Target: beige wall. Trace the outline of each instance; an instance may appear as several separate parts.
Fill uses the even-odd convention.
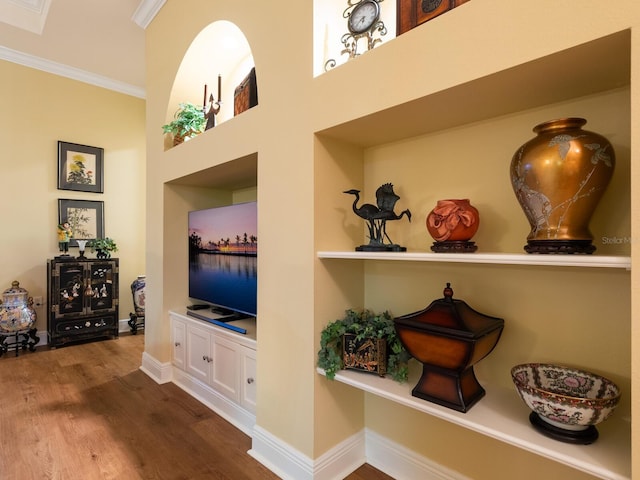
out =
[[[3,87],[0,91],[0,136],[2,173],[0,181],[3,203],[3,232],[0,236],[0,289],[5,290],[15,278],[33,296],[47,297],[46,260],[58,254],[56,228],[58,221],[58,198],[103,201],[105,214],[105,234],[117,242],[119,250],[114,256],[120,257],[120,318],[125,319],[133,308],[130,285],[137,275],[145,273],[145,232],[144,228],[145,194],[145,101],[8,62],[0,61],[0,76],[3,80]],[[57,144],[59,140],[104,148],[104,194],[57,190]],[[40,333],[46,332],[46,308],[37,309],[38,319],[36,325]],[[77,248],[71,248],[71,254],[77,255]]]
[[[393,225],[399,241],[415,249],[428,250],[423,218],[438,198],[467,196],[478,203],[485,228],[477,234],[484,250],[520,253],[528,230],[508,184],[508,165],[515,148],[532,136],[531,127],[567,111],[587,117],[593,130],[612,133],[621,158],[617,179],[602,208],[622,206],[622,215],[600,213],[593,223],[601,235],[633,236],[639,229],[630,222],[630,177],[638,176],[632,161],[633,126],[637,125],[637,97],[626,81],[589,96],[578,81],[560,93],[549,87],[541,94],[535,87],[569,66],[560,63],[557,70],[531,70],[538,74],[494,90],[497,109],[476,107],[474,80],[633,26],[632,46],[637,49],[640,9],[630,0],[614,12],[599,16],[600,2],[590,0],[576,12],[571,2],[498,0],[469,2],[463,12],[415,30],[329,73],[313,79],[313,15],[311,2],[245,2],[177,0],[167,2],[147,31],[147,148],[149,159],[147,209],[149,302],[146,351],[161,362],[170,362],[168,308],[183,310],[187,303],[186,210],[218,199],[216,190],[201,192],[203,185],[175,180],[211,168],[216,169],[257,152],[259,218],[258,371],[257,425],[313,460],[365,426],[448,467],[478,479],[519,478],[588,478],[579,472],[422,414],[319,377],[314,370],[320,330],[349,307],[391,308],[399,314],[421,308],[441,294],[443,281],[456,281],[458,295],[479,310],[508,319],[503,342],[480,368],[499,383],[508,384],[508,368],[517,362],[531,360],[564,360],[612,374],[625,390],[621,415],[631,412],[631,379],[639,366],[628,339],[638,337],[631,321],[634,277],[628,271],[603,272],[493,266],[384,265],[351,261],[318,261],[315,250],[349,250],[361,242],[361,226],[350,211],[350,200],[341,191],[360,187],[370,198],[378,185],[389,180],[398,185],[403,204],[414,212],[415,223]],[[215,20],[230,20],[240,27],[252,47],[259,87],[259,106],[189,142],[165,152],[160,127],[175,106],[168,103],[182,57],[200,31]],[[401,119],[381,126],[379,111],[410,101],[419,106],[425,97],[425,105],[441,107]],[[582,328],[567,350],[552,336],[553,315],[567,319],[563,336]],[[568,311],[559,291],[566,291],[571,304],[588,297],[597,307]],[[459,85],[460,98],[448,93],[449,104],[439,105],[437,92]],[[516,457],[519,471],[499,471],[496,461]],[[601,253],[628,255],[631,247],[599,247]],[[350,127],[365,145],[358,145],[345,133]],[[458,445],[471,455],[461,466]],[[392,131],[390,143],[375,139]],[[505,95],[522,103],[507,106]],[[334,129],[315,139],[315,132]],[[605,349],[597,346],[600,338],[607,342]],[[599,333],[604,317],[606,334]],[[361,133],[371,127],[370,139]],[[520,87],[528,93],[512,95]],[[415,123],[435,125],[431,130]],[[452,172],[464,179],[456,183]]]

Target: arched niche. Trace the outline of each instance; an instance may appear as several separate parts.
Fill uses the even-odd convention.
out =
[[[221,75],[221,96],[222,102],[220,110],[216,117],[216,126],[234,117],[234,91],[248,75],[255,64],[250,46],[243,32],[232,22],[221,20],[210,24],[197,35],[186,52],[175,77],[167,107],[166,123],[170,122],[181,103],[189,102],[198,105],[204,105],[204,86],[208,85],[207,98],[211,93],[218,101],[218,76]],[[171,148],[171,143],[165,140],[165,148]]]

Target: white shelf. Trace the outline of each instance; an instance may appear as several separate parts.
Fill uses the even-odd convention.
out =
[[[323,259],[345,259],[378,260],[412,261],[462,263],[476,263],[489,264],[555,266],[616,268],[631,269],[631,258],[620,256],[578,255],[514,254],[490,253],[438,253],[416,252],[367,252],[345,251],[317,251],[317,257]]]
[[[491,385],[485,380],[479,379],[487,394],[466,413],[461,413],[412,396],[411,392],[417,379],[402,384],[387,378],[361,372],[342,370],[335,375],[335,381],[340,382],[434,416],[463,427],[569,466],[600,478],[612,480],[627,480],[631,478],[631,428],[630,421],[614,414],[606,421],[598,426],[600,437],[596,442],[590,445],[573,445],[560,442],[546,437],[534,430],[528,419],[530,411],[513,390]],[[323,369],[318,369],[318,373],[324,375]]]

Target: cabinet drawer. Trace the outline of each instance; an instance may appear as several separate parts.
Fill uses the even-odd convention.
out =
[[[105,330],[111,330],[117,326],[117,321],[113,315],[86,318],[88,317],[80,318],[80,319],[56,321],[53,330],[55,333],[65,335],[81,334],[97,332]]]

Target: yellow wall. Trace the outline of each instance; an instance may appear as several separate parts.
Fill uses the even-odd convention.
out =
[[[104,201],[105,235],[116,240],[119,250],[114,256],[120,257],[120,318],[125,320],[133,309],[130,285],[137,275],[145,273],[145,233],[144,229],[145,193],[145,104],[143,100],[8,62],[1,61],[0,76],[3,80],[3,87],[0,91],[0,135],[2,172],[0,181],[3,203],[3,233],[0,237],[0,289],[4,290],[15,280],[33,296],[47,297],[46,260],[59,254],[56,230],[58,219],[58,199],[71,199]],[[57,190],[57,144],[58,140],[104,148],[104,194]],[[36,325],[40,333],[46,332],[46,308],[37,309],[38,319]],[[72,248],[69,253],[77,255],[78,249]],[[87,256],[95,256],[88,250]]]
[[[536,86],[581,65],[559,64],[557,69],[540,70],[494,91],[497,109],[476,106],[488,98],[474,98],[474,80],[631,27],[631,49],[639,49],[640,7],[630,0],[603,14],[600,2],[588,0],[576,11],[573,2],[542,1],[475,0],[324,75],[314,78],[312,2],[243,2],[192,0],[169,0],[147,30],[147,148],[149,159],[147,208],[148,321],[146,335],[146,352],[162,362],[170,361],[168,309],[183,310],[187,303],[186,216],[188,209],[220,201],[220,185],[208,192],[189,175],[257,153],[259,218],[258,371],[257,425],[313,460],[365,426],[451,469],[479,479],[514,478],[515,472],[503,472],[487,459],[518,458],[518,478],[587,478],[576,471],[339,384],[331,384],[314,372],[320,330],[349,307],[392,308],[397,315],[421,308],[440,295],[444,281],[455,281],[457,295],[479,310],[508,320],[500,346],[478,367],[501,383],[508,384],[508,368],[521,360],[563,360],[612,375],[625,391],[620,415],[630,414],[632,389],[637,393],[638,348],[632,319],[635,275],[625,271],[555,270],[543,267],[395,265],[317,260],[315,250],[349,250],[364,240],[362,226],[350,211],[350,200],[341,191],[360,187],[369,198],[380,183],[392,181],[416,220],[409,225],[396,221],[397,240],[413,249],[428,250],[423,218],[440,197],[469,197],[480,206],[482,226],[477,239],[484,250],[520,253],[529,229],[508,185],[508,167],[512,153],[531,136],[534,124],[559,116],[584,114],[593,130],[612,135],[620,160],[614,183],[594,221],[595,235],[630,236],[640,231],[628,208],[635,196],[628,179],[639,175],[632,161],[638,101],[627,80],[596,93],[583,90],[589,78],[558,93],[547,86],[541,95]],[[166,153],[160,127],[175,106],[167,105],[182,58],[198,32],[216,20],[230,20],[243,31],[252,49],[258,78],[259,106]],[[417,112],[416,118],[376,115],[386,108],[410,102],[421,106],[423,97],[432,110]],[[634,245],[610,246],[597,244],[600,254],[629,254]],[[558,326],[565,337],[581,329],[567,349],[548,329]],[[439,105],[437,92],[459,86],[460,98],[448,93],[449,104]],[[451,445],[474,451],[463,466]],[[595,308],[567,309],[565,297],[574,305],[587,297]],[[390,142],[376,139],[392,131]],[[509,105],[505,96],[521,102]],[[385,117],[397,120],[381,126]],[[352,127],[356,140],[345,134]]]
[[[164,184],[194,172],[258,152],[259,244],[270,253],[259,257],[260,284],[258,301],[260,312],[258,335],[260,339],[258,375],[274,381],[259,393],[264,399],[258,407],[259,424],[270,431],[279,429],[282,411],[289,412],[289,419],[279,436],[307,454],[313,453],[313,402],[309,398],[315,378],[301,373],[314,368],[313,271],[309,262],[313,257],[313,205],[310,194],[313,190],[312,137],[309,132],[309,118],[298,113],[308,102],[305,94],[284,102],[292,83],[307,89],[311,72],[310,61],[292,61],[305,58],[311,50],[311,31],[291,43],[288,34],[292,18],[312,20],[311,5],[306,2],[257,4],[251,3],[194,1],[187,4],[168,2],[147,30],[148,77],[147,148],[149,161],[158,167],[148,170],[147,264],[148,268],[148,317],[152,323],[145,331],[147,353],[162,361],[169,361],[168,308],[183,309],[188,304],[186,278],[186,220],[189,198]],[[229,20],[244,32],[251,47],[259,79],[259,105],[184,144],[165,152],[161,131],[167,112],[176,109],[168,104],[172,86],[183,56],[191,43],[201,30],[216,20]],[[289,51],[275,54],[273,43],[290,45]],[[273,18],[273,9],[286,8],[287,18]],[[300,380],[284,388],[271,388],[278,385],[287,385],[292,374]],[[282,349],[283,332],[290,344]],[[267,405],[279,405],[278,412],[272,411]]]

